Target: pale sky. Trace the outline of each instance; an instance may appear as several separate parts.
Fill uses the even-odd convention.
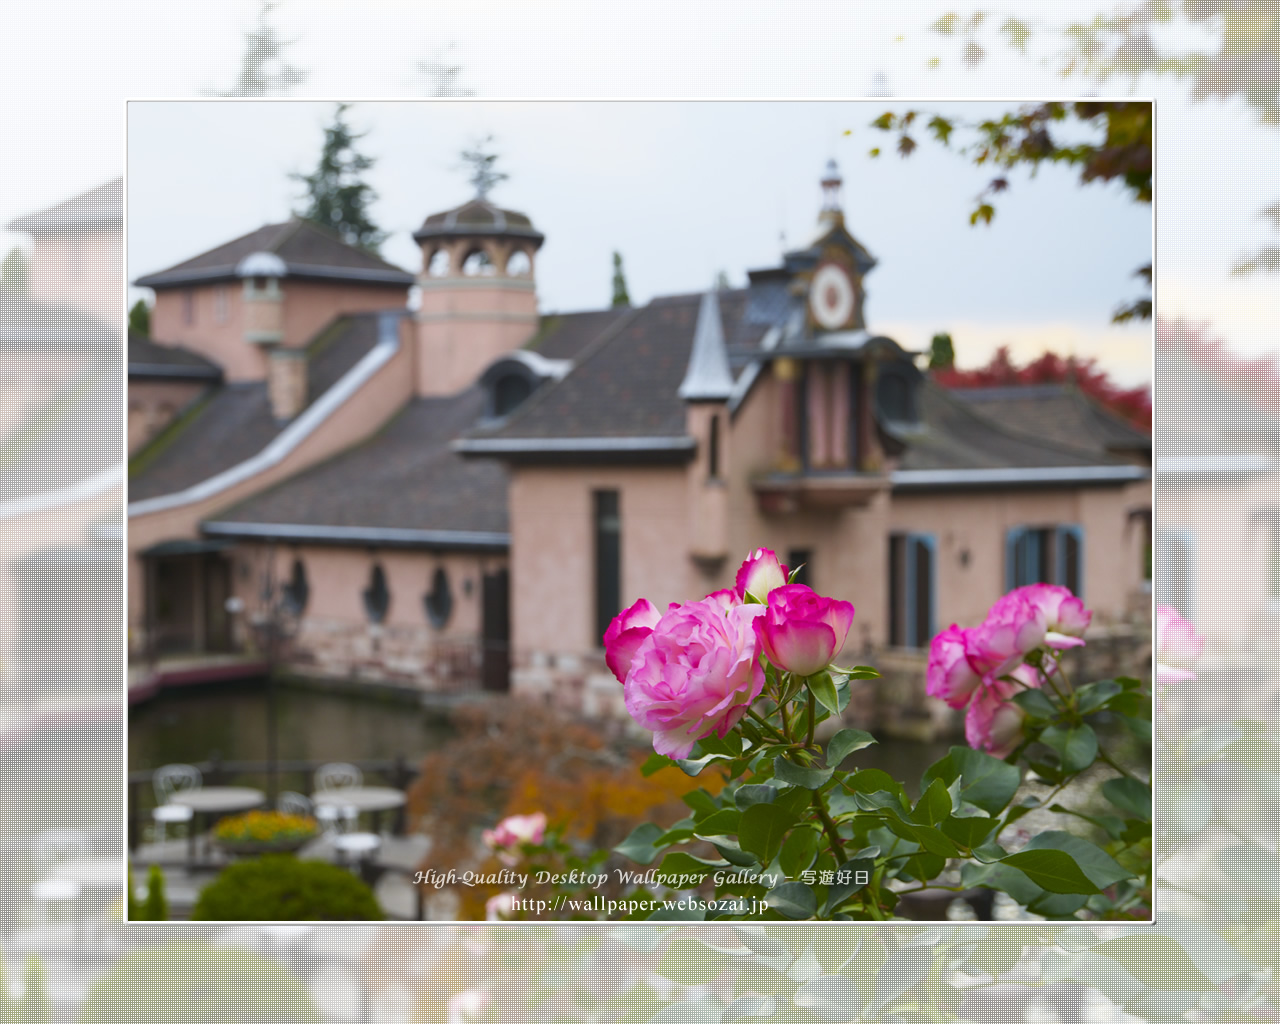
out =
[[[1275,244],[1275,234],[1257,212],[1276,199],[1273,167],[1280,166],[1280,131],[1264,127],[1241,101],[1190,100],[1190,84],[1168,76],[1101,84],[1059,76],[1052,60],[1064,22],[1089,14],[1076,0],[1039,0],[1005,7],[1037,25],[1028,57],[1009,51],[988,18],[987,60],[975,69],[958,62],[959,42],[940,38],[928,27],[949,9],[964,14],[987,3],[904,0],[894,4],[806,3],[792,5],[760,0],[666,0],[575,7],[572,18],[517,0],[474,0],[464,5],[402,0],[284,0],[275,18],[283,36],[297,39],[289,58],[311,72],[298,94],[328,98],[417,97],[427,88],[414,63],[441,53],[463,66],[462,83],[481,97],[825,97],[865,95],[880,72],[895,97],[991,97],[1007,108],[1021,98],[1060,96],[1075,89],[1103,96],[1157,95],[1157,307],[1161,315],[1205,322],[1243,356],[1275,353],[1280,294],[1271,277],[1231,278],[1231,264],[1255,247]],[[12,143],[0,193],[0,223],[64,199],[123,171],[123,127],[125,98],[194,96],[232,83],[258,0],[179,4],[158,0],[92,5],[79,0],[47,0],[6,9],[6,36],[15,42],[0,66],[0,135]],[[761,232],[752,246],[707,247],[722,234],[707,233],[688,252],[668,250],[671,282],[619,219],[595,238],[573,235],[571,211],[557,210],[554,191],[533,188],[554,158],[500,118],[487,126],[501,135],[513,179],[494,199],[525,208],[549,234],[542,285],[544,305],[577,304],[555,265],[570,245],[584,255],[574,276],[592,306],[600,301],[601,251],[622,248],[636,294],[694,287],[715,259],[736,275],[775,239],[780,221],[801,232],[816,201],[811,184],[838,128],[821,118],[794,135],[716,135],[718,150],[735,150],[740,163],[730,168],[759,205],[746,221]],[[934,292],[906,301],[908,273],[899,257],[908,220],[887,226],[874,203],[863,217],[853,204],[857,186],[885,191],[890,170],[927,177],[922,158],[872,169],[835,144],[849,182],[850,224],[882,262],[869,281],[869,316],[885,330],[932,331],[940,318],[1001,339],[1024,344],[1046,320],[1076,337],[1083,355],[1100,348],[1115,354],[1115,335],[1102,320],[1126,282],[1112,277],[1066,312],[1042,307],[1025,320],[1002,303],[930,305]],[[378,208],[387,225],[403,231],[449,190],[448,158],[465,133],[456,127],[416,141],[438,154],[407,171],[408,141],[394,137],[392,120],[365,109],[385,205],[402,198],[387,185],[397,175],[417,186],[402,209]],[[322,111],[277,139],[257,137],[248,164],[270,156],[272,183],[254,189],[254,207],[216,214],[243,230],[274,209],[284,213],[290,197],[277,191],[281,172],[311,159]],[[1022,189],[1006,201],[985,242],[967,241],[970,261],[1001,244],[1017,250],[1016,208]],[[930,224],[961,226],[972,191],[956,162],[948,171],[958,190],[944,211],[930,211]],[[1173,26],[1175,50],[1216,50],[1212,21],[1205,30]],[[1114,255],[1104,244],[1076,251],[1079,266],[1107,261]],[[661,182],[646,181],[633,203],[677,175],[668,167]],[[197,227],[195,199],[185,206],[181,229]],[[768,195],[751,181],[757,165],[769,175]],[[25,236],[2,232],[1,246],[27,243]],[[775,162],[795,156],[786,178]],[[694,168],[689,151],[669,157]],[[593,167],[612,154],[597,147]],[[229,235],[219,231],[206,236],[209,245]],[[932,185],[911,200],[932,199]],[[911,254],[946,252],[926,245]],[[387,253],[406,259],[393,242]]]
[[[961,364],[976,365],[1005,342],[1023,359],[1050,348],[1097,358],[1126,384],[1150,378],[1150,325],[1116,328],[1108,322],[1113,307],[1141,292],[1131,273],[1151,259],[1151,208],[1131,202],[1117,185],[1080,186],[1067,169],[1047,168],[1033,181],[1016,173],[990,228],[969,226],[973,198],[993,175],[934,145],[924,145],[908,160],[891,153],[872,160],[867,151],[886,139],[867,125],[883,109],[907,107],[897,100],[858,103],[530,102],[388,102],[359,104],[349,118],[367,134],[360,147],[379,162],[368,178],[380,194],[374,217],[391,234],[382,254],[407,269],[419,270],[420,254],[410,235],[426,216],[471,197],[457,154],[477,138],[492,134],[510,179],[492,192],[494,202],[529,214],[547,237],[536,272],[543,311],[599,308],[609,301],[612,250],[622,252],[633,302],[706,288],[722,268],[739,285],[750,268],[776,265],[783,248],[804,245],[815,233],[824,161],[835,156],[843,170],[846,225],[880,261],[867,279],[868,326],[920,349],[938,329],[952,332]],[[285,220],[300,195],[288,172],[311,169],[332,104],[307,102],[137,102],[129,104],[128,195],[128,272],[130,279],[175,263],[269,222]],[[961,120],[999,115],[1009,104],[942,103],[929,107]]]

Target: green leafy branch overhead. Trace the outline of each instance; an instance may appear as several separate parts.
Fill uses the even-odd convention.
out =
[[[1134,203],[1152,203],[1152,145],[1153,105],[1147,102],[1040,102],[994,118],[971,122],[923,111],[885,112],[871,122],[871,127],[894,138],[893,147],[904,159],[916,151],[922,139],[953,151],[976,167],[992,169],[993,177],[976,197],[969,217],[971,225],[990,225],[996,213],[995,197],[1010,188],[1010,172],[1026,167],[1033,177],[1043,164],[1063,165],[1077,172],[1081,184],[1119,182]],[[1114,322],[1151,318],[1151,300],[1149,294],[1120,306],[1113,315]],[[1134,272],[1151,286],[1151,268],[1149,263]],[[875,145],[868,154],[874,158],[881,156],[885,147]],[[1092,135],[1087,141],[1079,141],[1081,127]]]

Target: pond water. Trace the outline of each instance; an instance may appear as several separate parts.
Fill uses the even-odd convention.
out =
[[[287,679],[276,682],[278,760],[343,761],[404,758],[411,767],[452,736],[448,705],[423,706],[418,696],[366,686],[335,686],[303,680]],[[267,693],[264,679],[168,689],[129,710],[128,770],[149,770],[171,762],[230,761],[264,761],[267,756]],[[877,767],[904,781],[913,793],[923,768],[945,754],[950,744],[888,740],[858,753],[851,762],[861,767]],[[259,786],[266,780],[247,775],[236,781]],[[286,789],[300,785],[301,778],[281,778]]]

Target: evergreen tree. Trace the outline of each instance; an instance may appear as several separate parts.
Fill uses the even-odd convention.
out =
[[[727,272],[722,269],[717,272],[715,286],[717,291],[726,291],[732,288]]]
[[[0,281],[5,289],[21,294],[26,293],[28,265],[26,254],[22,249],[15,247],[10,249],[0,266]]]
[[[278,2],[262,1],[254,28],[245,34],[245,48],[242,58],[240,72],[234,85],[228,91],[215,91],[213,95],[228,97],[287,96],[306,80],[307,72],[287,62],[285,52],[298,41],[283,39],[269,20],[271,13],[280,6]]]
[[[630,306],[630,300],[625,277],[622,258],[619,252],[613,252],[612,307]]]
[[[162,872],[158,865],[152,864],[149,870],[147,892],[143,908],[143,918],[152,921],[163,921],[168,920],[168,910],[164,887],[164,880]]]
[[[353,132],[344,118],[350,104],[340,103],[335,110],[333,120],[324,130],[324,141],[318,165],[310,175],[292,174],[292,178],[304,184],[308,205],[298,216],[336,232],[345,241],[375,254],[386,236],[371,219],[369,208],[378,195],[361,176],[375,165],[375,160],[357,151],[354,144],[365,136]]]
[[[949,369],[954,365],[955,359],[954,345],[951,336],[945,332],[941,332],[934,335],[931,341],[929,363],[929,370],[942,370]]]
[[[129,309],[128,320],[128,333],[150,338],[150,309],[144,300],[140,299]]]
[[[416,62],[415,70],[423,95],[434,97],[468,97],[474,95],[474,91],[461,85],[462,66],[449,59],[449,55],[454,49],[454,44],[450,43],[443,51],[438,51],[430,58]]]
[[[134,877],[130,868],[127,873],[126,910],[126,916],[129,921],[139,921],[143,918],[141,905],[138,901],[134,883]]]
[[[470,168],[468,179],[476,190],[476,197],[483,200],[494,187],[509,177],[506,173],[496,170],[495,164],[500,157],[489,150],[495,139],[490,135],[476,142],[471,150],[464,150],[460,155],[464,165]]]

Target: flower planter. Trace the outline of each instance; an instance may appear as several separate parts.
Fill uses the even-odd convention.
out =
[[[217,846],[228,854],[239,856],[254,856],[273,853],[295,853],[316,837],[315,836],[297,837],[267,841],[245,841],[215,840]]]

